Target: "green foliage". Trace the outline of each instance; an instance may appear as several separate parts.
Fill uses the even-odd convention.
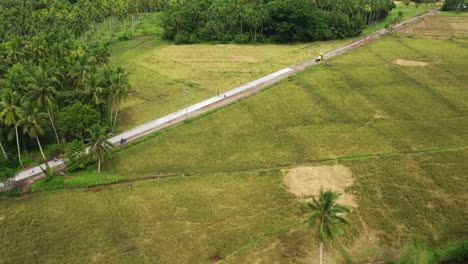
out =
[[[77,173],[72,176],[65,176],[59,175],[49,180],[45,179],[40,180],[35,182],[31,185],[31,191],[34,192],[53,190],[68,188],[76,188],[93,186],[115,182],[123,179],[123,177],[105,174],[99,174],[95,172],[83,171],[84,172]]]
[[[316,235],[321,242],[328,243],[336,240],[337,236],[338,235],[343,233],[341,226],[345,226],[350,224],[348,220],[345,218],[345,214],[350,213],[350,209],[337,203],[337,201],[341,194],[328,190],[321,189],[318,198],[314,197],[312,198],[312,202],[307,203],[308,207],[312,214],[305,222],[310,229],[315,229]]]
[[[85,145],[82,141],[79,141],[75,140],[67,145],[65,155],[66,160],[67,158],[67,172],[71,172],[79,170],[86,168],[89,164],[89,160],[88,156],[84,153]]]
[[[1,192],[0,193],[0,199],[3,198],[8,198],[21,196],[23,192],[22,192],[21,188],[15,188],[7,191]]]
[[[21,163],[21,151],[26,152],[26,160],[32,144],[42,152],[41,141],[48,144],[54,136],[57,144],[61,143],[57,131],[61,131],[65,138],[72,140],[83,137],[84,128],[74,124],[84,125],[88,128],[90,122],[99,124],[109,122],[112,127],[116,126],[117,118],[108,117],[107,111],[117,113],[120,105],[129,90],[126,73],[123,69],[109,66],[108,44],[100,42],[90,43],[80,43],[79,38],[88,28],[89,24],[97,18],[97,8],[101,20],[117,14],[123,8],[135,15],[140,7],[148,6],[150,2],[136,3],[110,1],[103,5],[94,1],[80,1],[72,3],[68,1],[27,1],[6,0],[0,2],[0,69],[0,84],[2,96],[0,102],[0,116],[2,135],[6,134],[7,141],[16,141],[16,152]],[[75,110],[78,102],[88,105],[93,105],[100,114],[97,118],[89,107],[84,107],[80,113],[83,120],[71,120],[70,116],[61,117],[65,127],[56,127],[57,112],[63,109]],[[1,143],[9,154],[15,146],[2,138]],[[111,68],[108,75],[99,73]],[[21,135],[18,131],[23,131],[29,138]],[[142,4],[137,7],[132,4]]]
[[[163,19],[164,35],[165,39],[174,40],[177,44],[192,43],[203,41],[233,41],[240,43],[263,41],[269,39],[279,42],[310,41],[351,37],[359,35],[366,24],[371,24],[383,20],[394,6],[393,1],[387,0],[379,1],[375,0],[367,1],[358,0],[344,1],[275,0],[271,1],[225,0],[199,0],[184,2],[173,2],[168,6]]]
[[[95,124],[85,131],[90,134],[86,140],[88,148],[88,153],[90,158],[97,160],[98,164],[98,173],[100,173],[101,166],[101,162],[103,161],[105,157],[109,155],[110,151],[113,147],[112,143],[108,142],[109,135],[107,132],[107,128],[96,124]]]
[[[46,162],[45,168],[41,168],[42,172],[43,172],[45,177],[44,178],[45,181],[48,182],[52,181],[55,177],[59,175],[56,167],[52,167],[47,163]]]
[[[4,181],[13,176],[16,172],[16,168],[18,165],[18,164],[11,160],[8,160],[0,159],[0,181]]]
[[[430,248],[426,242],[422,240],[418,240],[410,244],[405,247],[396,264],[428,264],[451,263],[461,263],[464,261],[468,260],[468,240],[463,241],[453,242],[441,247],[439,247],[435,250]]]
[[[86,130],[93,125],[101,123],[101,117],[100,113],[96,110],[89,104],[84,104],[79,101],[68,107],[63,108],[58,115],[57,123],[59,128],[59,132],[68,140],[83,140],[87,137]]]
[[[468,11],[468,1],[466,0],[445,0],[443,5],[442,7],[442,11],[458,11],[456,12],[464,11]]]

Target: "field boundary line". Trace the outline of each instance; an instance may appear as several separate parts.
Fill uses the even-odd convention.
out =
[[[454,151],[463,151],[468,149],[468,144],[465,145],[426,149],[417,151],[406,151],[390,153],[363,154],[354,156],[332,157],[313,160],[304,160],[281,164],[275,164],[269,167],[262,167],[246,169],[218,171],[212,172],[195,171],[188,173],[171,173],[138,177],[134,178],[126,178],[110,182],[88,186],[75,186],[46,190],[42,190],[33,192],[29,191],[23,193],[21,196],[37,194],[50,191],[63,190],[98,190],[109,186],[129,184],[147,181],[160,180],[165,180],[181,178],[186,178],[202,177],[208,175],[221,174],[219,173],[230,174],[248,172],[269,172],[277,170],[284,170],[299,166],[332,162],[337,162],[341,161],[345,162],[350,161],[368,160],[378,158],[386,158],[419,155],[428,155],[436,153],[440,153]]]
[[[170,127],[187,120],[192,117],[229,105],[234,102],[241,100],[254,95],[266,88],[300,72],[322,63],[314,57],[304,61],[285,68],[225,92],[169,114],[126,131],[109,139],[109,142],[119,147],[121,139],[125,139],[130,142],[146,136],[160,130]],[[438,13],[439,9],[435,9],[403,21],[389,29],[382,29],[334,49],[323,54],[326,59],[330,59],[362,46],[385,35],[392,30],[403,27],[413,22]],[[6,182],[0,182],[0,192],[11,189],[26,182],[32,182],[42,177],[42,169],[46,167],[46,162],[37,166],[21,171]],[[64,159],[58,159],[47,163],[52,167],[59,167],[64,169],[66,165]]]

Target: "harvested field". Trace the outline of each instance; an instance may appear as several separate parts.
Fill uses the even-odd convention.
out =
[[[428,66],[431,64],[427,62],[413,61],[401,59],[399,59],[395,61],[395,64],[402,66],[419,67],[423,67]]]
[[[421,21],[416,24],[406,28],[399,31],[398,34],[402,36],[411,36],[423,38],[434,38],[445,39],[454,37],[459,38],[464,38],[468,37],[468,16],[432,16],[434,17],[429,17]]]
[[[344,166],[338,165],[334,166],[299,167],[298,167],[284,171],[284,181],[290,192],[299,197],[304,198],[308,198],[319,195],[321,189],[334,191],[342,194],[339,200],[340,203],[349,206],[356,207],[352,194],[346,193],[345,189],[352,186],[353,182],[352,173],[350,169]]]

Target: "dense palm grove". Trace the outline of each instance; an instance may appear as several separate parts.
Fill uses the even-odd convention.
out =
[[[395,5],[392,0],[267,0],[263,1],[253,0],[200,0],[196,1],[179,1],[168,6],[164,21],[165,37],[180,43],[190,43],[202,41],[235,41],[240,43],[262,41],[274,41],[281,42],[325,40],[357,36],[361,33],[365,26],[384,19]]]

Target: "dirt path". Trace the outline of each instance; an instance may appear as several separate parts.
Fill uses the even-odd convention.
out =
[[[121,145],[119,141],[123,138],[130,142],[150,134],[154,132],[180,123],[187,119],[230,104],[241,99],[249,97],[258,93],[263,89],[281,81],[310,67],[320,64],[322,62],[316,62],[316,57],[310,59],[283,69],[223,93],[177,111],[129,130],[109,139],[110,142],[117,146]],[[17,174],[7,182],[0,182],[0,191],[11,189],[22,184],[26,181],[33,181],[41,177],[42,173],[40,168],[45,166],[45,163],[32,168],[22,171]],[[387,33],[387,29],[383,29],[323,54],[327,60],[345,53],[349,51],[362,46],[374,40],[379,38]],[[433,10],[426,13],[409,19],[394,26],[393,29],[398,29],[423,18],[436,14],[439,10]],[[63,168],[65,165],[65,161],[61,159],[49,165],[53,167],[59,167]]]

